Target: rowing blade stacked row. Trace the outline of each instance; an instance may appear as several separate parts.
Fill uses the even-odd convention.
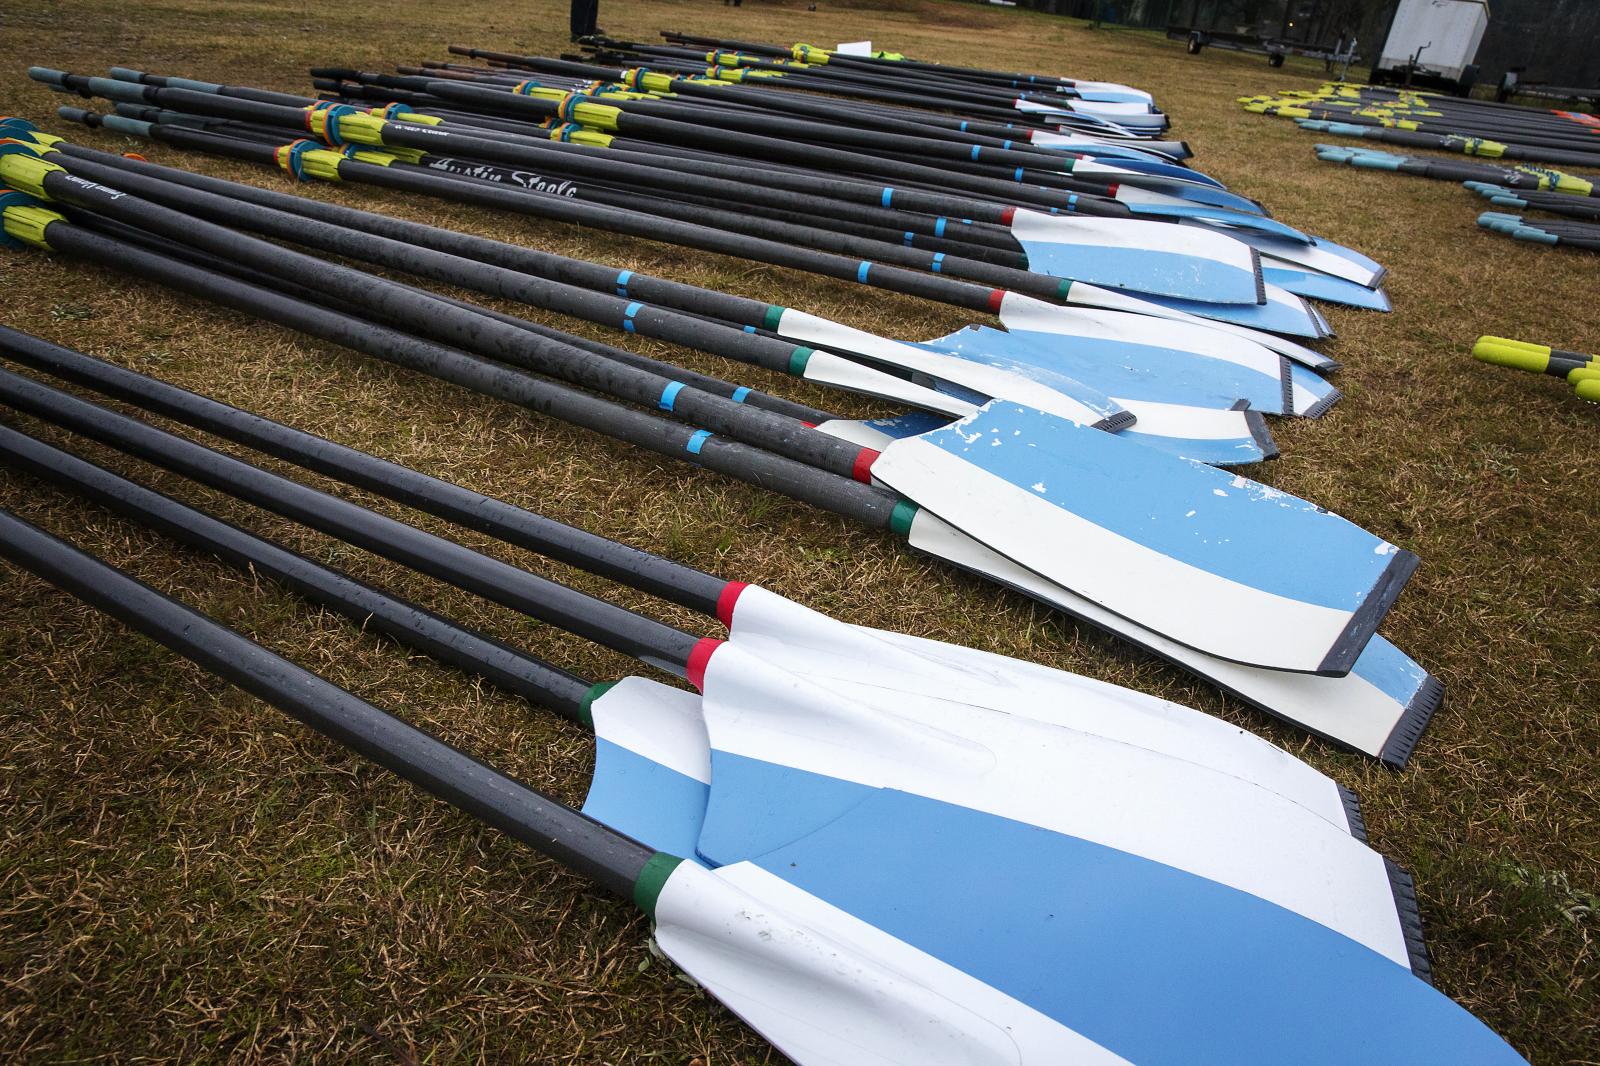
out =
[[[1320,508],[1225,469],[1271,452],[1261,414],[1317,416],[1338,397],[1320,377],[1322,316],[1279,282],[1381,305],[1376,263],[1294,231],[1192,169],[1146,96],[1122,86],[831,55],[714,41],[713,76],[642,70],[545,72],[536,56],[426,75],[319,71],[331,101],[118,69],[106,80],[35,67],[38,81],[116,104],[112,111],[61,110],[84,125],[284,170],[620,232],[860,282],[998,317],[933,342],[900,342],[789,307],[118,155],[3,119],[0,212],[12,242],[87,261],[850,517],[1144,646],[1264,710],[1395,765],[1404,764],[1441,695],[1438,683],[1375,632],[1416,557]],[[728,639],[708,639],[574,590],[25,375],[0,370],[0,403],[637,659],[697,691],[636,677],[595,685],[20,432],[0,426],[0,454],[11,464],[573,719],[596,734],[596,773],[582,813],[544,797],[36,529],[0,513],[0,553],[633,902],[652,917],[664,953],[788,1055],[800,1063],[1518,1061],[1496,1036],[1431,988],[1411,878],[1371,848],[1353,795],[1287,753],[1196,711],[1036,665],[832,620],[748,583],[711,576],[20,332],[0,329],[0,353],[13,362],[719,619]],[[395,274],[537,307],[905,405],[902,415],[858,421],[394,279]]]

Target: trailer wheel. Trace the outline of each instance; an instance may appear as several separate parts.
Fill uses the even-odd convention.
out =
[[[1284,66],[1285,54],[1281,52],[1274,52],[1269,54],[1268,59],[1269,67],[1278,68]]]
[[[1198,55],[1203,49],[1205,42],[1204,35],[1197,31],[1193,31],[1188,36],[1186,43],[1186,50],[1189,55]]]

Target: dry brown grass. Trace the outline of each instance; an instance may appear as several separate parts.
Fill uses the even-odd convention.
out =
[[[1425,563],[1385,631],[1446,682],[1450,695],[1411,769],[1396,775],[1270,724],[1174,672],[1025,601],[941,569],[828,516],[80,264],[25,253],[0,257],[5,322],[722,574],[750,577],[836,615],[1038,659],[1187,702],[1252,726],[1360,790],[1376,845],[1416,871],[1440,984],[1540,1063],[1600,1061],[1594,937],[1600,847],[1595,664],[1600,599],[1589,557],[1598,531],[1591,482],[1597,416],[1554,382],[1473,365],[1464,350],[1485,331],[1591,350],[1600,344],[1592,259],[1516,245],[1473,229],[1478,200],[1451,185],[1319,165],[1290,123],[1240,113],[1234,96],[1316,81],[1317,71],[1213,52],[1195,60],[1162,39],[1020,12],[930,0],[725,6],[641,0],[601,11],[608,31],[644,39],[663,27],[779,41],[872,39],[920,57],[1126,81],[1155,90],[1210,172],[1271,205],[1284,220],[1364,249],[1391,267],[1395,315],[1333,311],[1347,401],[1321,423],[1276,426],[1286,456],[1262,475],[1419,552]],[[759,1040],[649,956],[645,924],[570,876],[408,789],[34,579],[6,568],[0,602],[0,1048],[12,1060],[326,1060],[759,1063],[774,1058]],[[552,53],[565,44],[564,6],[403,2],[342,21],[347,6],[249,0],[12,2],[0,15],[0,111],[44,119],[61,100],[21,76],[27,62],[94,72],[114,63],[303,92],[309,64],[381,65],[441,56],[452,41]],[[585,738],[520,704],[24,477],[0,470],[0,503],[540,786],[581,798],[591,757]],[[923,305],[755,265],[366,191],[316,187],[315,194],[804,307],[892,335],[933,337],[960,321]],[[628,666],[532,623],[76,441],[82,452],[595,677],[615,676]],[[150,158],[271,185],[273,175],[141,146]],[[560,569],[469,535],[459,538],[546,573]],[[723,374],[730,368],[658,346],[650,350]],[[784,383],[797,399],[839,407],[837,399]],[[78,132],[85,143],[126,150],[126,141]]]

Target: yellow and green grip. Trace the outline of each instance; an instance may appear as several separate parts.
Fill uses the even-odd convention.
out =
[[[1482,336],[1473,346],[1472,355],[1479,360],[1497,365],[1560,377],[1574,383],[1583,380],[1600,378],[1600,357],[1584,353],[1555,349],[1542,345],[1502,337]]]
[[[31,196],[13,189],[0,187],[0,246],[15,246],[24,244],[49,251],[50,247],[46,239],[46,229],[50,224],[63,218],[60,214],[42,206]]]

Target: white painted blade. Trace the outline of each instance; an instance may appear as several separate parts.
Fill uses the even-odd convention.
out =
[[[1336,369],[1339,365],[1336,361],[1304,345],[1269,332],[1229,322],[1207,318],[1128,293],[1076,281],[1070,288],[1067,299],[1075,304],[1140,314],[1185,323],[1246,339],[1313,369],[1325,371]],[[1325,328],[1325,322],[1313,306],[1310,311],[1321,328]],[[1276,286],[1267,286],[1269,300]]]
[[[1367,288],[1374,288],[1381,282],[1384,271],[1334,253],[1314,243],[1309,245],[1241,229],[1230,231],[1230,235],[1255,248],[1262,253],[1312,271],[1331,275]],[[1208,224],[1183,220],[1179,225],[1189,228],[1200,228]]]
[[[841,388],[845,390],[905,404],[957,418],[964,417],[976,410],[976,405],[959,398],[880,371],[864,364],[822,351],[816,351],[808,359],[801,377],[805,380]]]
[[[1028,253],[1030,268],[1036,272],[1140,291],[1222,303],[1261,303],[1263,283],[1255,250],[1232,235],[1207,225],[1188,225],[1124,218],[1109,218],[1072,214],[1053,215],[1020,209],[1012,217],[1011,232]]]
[[[1415,556],[1310,503],[1241,477],[1165,455],[1127,440],[1013,404],[993,400],[972,418],[890,445],[873,464],[873,477],[991,548],[1114,612],[1212,655],[1260,666],[1336,675],[1347,673],[1417,564]]]
[[[1240,366],[1272,378],[1281,377],[1281,355],[1252,339],[1212,328],[1202,323],[1167,317],[1095,307],[1055,305],[1029,296],[1008,292],[1002,300],[999,316],[1008,329],[1070,337],[1091,338],[1184,351],[1197,356]],[[1079,286],[1074,284],[1068,294],[1075,293]]]
[[[1001,555],[924,509],[913,518],[907,541],[914,548],[995,581],[1121,637],[1168,660],[1277,717],[1374,757],[1382,757],[1396,735],[1410,727],[1420,731],[1439,698],[1437,681],[1380,637],[1375,638],[1349,675],[1337,678],[1254,667],[1206,655],[1116,614]]]
[[[1126,1066],[1130,1063],[1223,1062],[1245,1066],[1449,1063],[1501,1066],[1524,1062],[1502,1040],[1455,1004],[1390,962],[1299,917],[1226,890],[1198,891],[1180,874],[1106,855],[1062,866],[1059,898],[1013,897],[986,875],[988,855],[940,846],[913,824],[908,845],[840,855],[828,869],[830,835],[713,871],[680,862],[645,902],[656,923],[656,941],[668,957],[799,1066]]]
[[[1128,689],[1025,661],[885,630],[848,625],[755,585],[741,589],[728,621],[730,642],[779,667],[846,695],[861,690],[880,700],[904,692],[917,702],[919,720],[941,727],[957,722],[943,713],[945,702],[970,705],[1068,728],[1202,766],[1264,788],[1312,812],[1341,831],[1351,831],[1345,795],[1336,783],[1294,756],[1248,732],[1198,711]]]
[[[705,832],[715,837],[723,831],[727,798],[718,799],[718,761],[723,753],[801,773],[919,796],[1136,855],[1274,903],[1346,935],[1404,967],[1411,961],[1384,858],[1340,828],[1285,797],[1228,773],[1060,725],[907,691],[828,685],[824,679],[799,676],[731,641],[717,647],[706,667],[701,705],[713,754],[712,791]],[[765,840],[771,833],[745,826],[753,812],[740,802],[734,838]],[[809,823],[803,802],[798,800],[776,823],[786,833]],[[721,858],[702,836],[701,852],[716,863]]]
[[[1023,1047],[1057,1056],[1052,1061],[1098,1066],[1130,1066],[1123,1060],[1004,994],[747,863],[711,872],[686,862],[673,872],[656,903],[654,938],[664,953],[693,979],[799,1066],[1025,1066]]]
[[[848,352],[885,366],[893,366],[956,385],[986,397],[1003,397],[1085,425],[1097,425],[1122,413],[1121,409],[1097,391],[1061,375],[1053,375],[1054,384],[997,367],[973,363],[858,330],[830,320],[787,308],[782,314],[775,330],[779,335],[835,352]]]

